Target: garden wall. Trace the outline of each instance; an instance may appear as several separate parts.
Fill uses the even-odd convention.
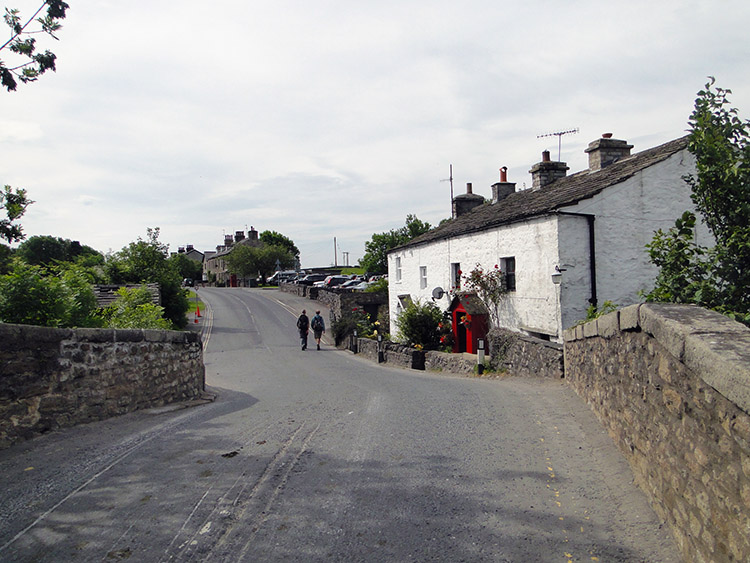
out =
[[[61,329],[0,323],[0,448],[7,447],[18,441],[55,429],[98,420],[144,408],[199,398],[204,389],[204,367],[200,337],[197,333],[170,331],[96,329]]]
[[[563,346],[560,344],[525,335],[505,329],[491,329],[487,337],[489,351],[491,355],[490,368],[495,371],[506,372],[511,375],[524,377],[563,378],[565,374],[563,356]]]
[[[699,562],[750,561],[750,329],[719,314],[690,306],[646,304],[631,306],[565,332],[565,361],[567,381],[590,406],[630,463],[637,483],[646,492],[655,511],[670,525],[685,560]]]

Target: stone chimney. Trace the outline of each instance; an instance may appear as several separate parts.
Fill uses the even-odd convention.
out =
[[[598,171],[619,160],[630,156],[630,150],[634,147],[623,140],[612,139],[612,133],[604,133],[601,138],[591,142],[585,152],[588,153],[589,161],[589,172]]]
[[[561,178],[564,178],[569,168],[565,162],[550,161],[550,152],[546,150],[542,154],[542,161],[534,165],[530,171],[532,178],[532,190],[537,190]]]
[[[472,210],[479,205],[484,204],[484,198],[477,194],[473,194],[472,185],[471,183],[467,183],[467,189],[466,194],[460,194],[454,197],[453,202],[453,216],[458,217]]]
[[[491,186],[492,190],[492,203],[494,204],[504,199],[509,195],[515,192],[516,183],[507,182],[507,167],[503,166],[500,170],[500,182],[496,183]]]
[[[233,244],[233,239],[232,235],[226,235],[225,233],[224,245],[226,248],[230,248]]]
[[[194,250],[194,245],[190,244],[188,244],[187,246],[186,244],[185,250],[186,252],[190,252]]]
[[[253,240],[254,241],[258,240],[258,231],[253,228],[255,227],[251,226],[249,231],[248,232],[248,236],[249,240]]]
[[[234,241],[237,243],[245,239],[245,235],[244,231],[237,231],[235,232]]]

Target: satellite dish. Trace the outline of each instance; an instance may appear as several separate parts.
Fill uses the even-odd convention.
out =
[[[433,299],[441,299],[444,295],[445,294],[444,290],[440,287],[437,287],[433,289],[432,294]]]

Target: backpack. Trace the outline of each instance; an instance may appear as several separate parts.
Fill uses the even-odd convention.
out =
[[[298,318],[297,323],[297,325],[298,329],[303,330],[307,330],[308,326],[308,319],[306,316],[302,315]]]
[[[316,315],[312,320],[311,327],[314,331],[322,330],[323,329],[323,325],[322,320],[319,316]]]

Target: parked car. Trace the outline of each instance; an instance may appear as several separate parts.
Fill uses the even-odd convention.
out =
[[[297,272],[293,270],[289,271],[278,271],[276,272],[266,280],[266,284],[277,285],[281,281],[288,281],[297,277]]]
[[[374,282],[365,281],[361,281],[356,284],[352,286],[350,286],[350,289],[358,291],[364,290],[368,288],[374,284]]]
[[[312,286],[316,282],[321,282],[325,280],[327,276],[326,274],[308,274],[297,281],[301,285],[307,285]]]

